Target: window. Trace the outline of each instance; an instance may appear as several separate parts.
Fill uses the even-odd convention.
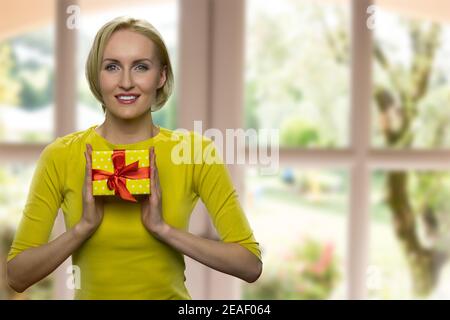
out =
[[[260,279],[254,284],[241,284],[241,297],[247,299],[341,299],[346,297],[347,271],[347,233],[349,186],[349,171],[331,160],[327,163],[326,168],[304,168],[298,160],[303,151],[348,149],[350,141],[350,49],[349,45],[350,7],[348,2],[333,3],[322,1],[267,1],[247,0],[245,91],[244,115],[246,128],[263,129],[280,129],[280,169],[278,175],[264,176],[249,166],[245,178],[246,191],[245,206],[248,217],[263,251],[264,270]],[[293,148],[298,150],[288,157],[288,150]]]
[[[373,172],[371,183],[372,190],[370,228],[370,251],[368,276],[369,290],[369,297],[379,299],[410,299],[420,297],[428,297],[434,299],[446,299],[450,293],[447,287],[449,272],[449,266],[446,262],[449,242],[449,216],[448,193],[450,181],[450,174],[446,171],[378,171]]]
[[[0,196],[0,256],[2,263],[0,266],[0,270],[2,269],[11,245],[17,227],[19,223],[28,193],[28,189],[36,165],[30,165],[23,163],[17,163],[0,167],[0,188],[3,192]],[[6,280],[1,276],[0,283],[0,299],[51,299],[55,276],[51,275],[20,294],[13,292],[7,285]]]
[[[450,53],[449,41],[450,37],[450,27],[448,23],[443,23],[432,19],[404,13],[404,8],[391,8],[387,6],[379,5],[376,14],[376,23],[374,31],[373,67],[374,71],[373,120],[372,144],[376,147],[393,148],[416,148],[425,149],[446,148],[450,147],[450,110],[447,106],[450,102],[450,65],[448,57]],[[414,1],[411,3],[419,3],[422,1]]]
[[[445,3],[436,3],[424,10],[424,1],[415,0],[406,4],[377,1],[376,22],[373,32],[372,142],[373,147],[384,150],[375,154],[382,154],[384,164],[374,161],[371,182],[369,261],[370,284],[367,289],[369,297],[381,299],[410,299],[423,298],[448,299],[450,293],[445,287],[449,268],[447,256],[448,241],[446,236],[448,227],[447,217],[449,212],[447,201],[448,172],[443,168],[449,144],[449,114],[450,90],[448,74],[448,46],[449,26],[436,9]],[[393,161],[384,161],[390,157]]]
[[[449,144],[448,107],[450,94],[448,82],[448,15],[448,3],[441,1],[430,3],[418,0],[408,2],[359,0],[351,1],[283,1],[272,6],[248,0],[247,52],[245,102],[246,125],[279,128],[282,136],[291,120],[301,119],[287,131],[293,143],[281,139],[280,157],[281,175],[298,170],[297,176],[307,176],[312,169],[327,175],[342,167],[348,175],[348,205],[345,209],[335,206],[333,211],[348,210],[340,215],[347,220],[346,289],[345,297],[387,299],[448,298],[450,293],[445,287],[448,275],[448,217],[447,198]],[[330,89],[337,98],[336,103],[324,103],[327,109],[324,118],[314,118],[310,110],[316,111],[322,99],[326,99]],[[303,39],[310,44],[304,51],[296,49],[296,55],[288,53],[299,42],[294,34],[307,30]],[[269,204],[260,208],[248,206],[248,215],[259,228],[260,215]],[[291,81],[281,82],[280,72],[290,68]],[[333,52],[345,52],[341,55],[322,56],[326,43]],[[253,192],[253,182],[249,167],[246,181],[248,192]],[[292,209],[297,213],[300,226],[308,210]],[[303,192],[296,197],[298,209],[308,198]],[[257,285],[243,288],[243,295],[248,297]],[[276,224],[278,211],[267,220],[266,225]],[[322,13],[310,21],[307,17],[315,10]],[[261,241],[270,243],[272,239],[265,239],[267,233],[260,232]],[[351,32],[344,31],[351,13]],[[263,286],[260,293],[277,295]],[[291,297],[290,293],[280,290],[279,297]],[[265,271],[270,275],[275,269],[268,264]],[[305,76],[305,68],[314,68],[319,67]],[[261,190],[268,189],[260,176]],[[311,95],[318,87],[318,100]],[[347,72],[344,64],[338,64],[348,59]],[[293,31],[282,29],[286,23]],[[330,137],[334,143],[322,143]],[[285,198],[288,193],[278,186]],[[313,223],[310,229],[320,231]],[[349,120],[339,114],[349,114]],[[265,201],[277,201],[267,196]],[[327,298],[337,297],[332,292]],[[334,106],[341,109],[335,114]],[[348,83],[338,85],[334,81]],[[312,122],[316,130],[310,130]]]
[[[344,3],[334,4],[317,1],[294,1],[290,0],[274,1],[247,0],[247,5],[245,89],[245,124],[247,128],[260,129],[280,129],[280,146],[308,148],[343,148],[349,146],[349,96],[350,73],[349,28],[349,6]]]
[[[3,10],[11,14],[3,15],[0,29],[0,188],[2,192],[0,199],[0,299],[51,299],[56,277],[51,276],[20,294],[14,293],[8,286],[5,277],[6,258],[24,207],[35,164],[33,164],[43,146],[53,140],[55,128],[53,117],[55,109],[54,101],[55,67],[55,42],[54,9],[50,1],[42,1],[38,3],[27,3],[27,10],[16,8],[14,3],[3,4]],[[30,13],[34,14],[30,20]]]
[[[53,121],[54,101],[53,97],[54,75],[54,30],[53,25],[48,24],[37,29],[14,35],[6,39],[0,39],[0,60],[2,61],[0,69],[0,142],[21,143],[42,143],[49,142],[53,136]]]
[[[264,261],[264,269],[261,278],[255,283],[242,285],[242,299],[325,299],[330,298],[341,299],[345,298],[346,269],[346,238],[348,203],[348,175],[342,170],[301,170],[289,167],[282,167],[279,175],[261,176],[256,168],[248,168],[245,180],[246,186],[245,209],[256,237],[260,244]]]

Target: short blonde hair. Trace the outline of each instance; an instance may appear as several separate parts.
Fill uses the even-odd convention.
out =
[[[97,33],[87,59],[86,66],[86,76],[91,90],[94,95],[101,104],[105,113],[105,107],[100,89],[99,76],[105,47],[112,34],[116,31],[126,29],[134,31],[143,35],[150,39],[155,45],[157,49],[156,53],[162,68],[166,68],[166,79],[165,83],[161,88],[157,89],[155,103],[151,107],[151,111],[157,111],[166,103],[172,92],[174,81],[172,68],[167,48],[160,34],[155,27],[148,22],[144,20],[127,17],[118,17],[103,25]]]

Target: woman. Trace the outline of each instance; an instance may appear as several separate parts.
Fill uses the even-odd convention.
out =
[[[173,83],[172,69],[166,47],[158,32],[146,21],[127,18],[117,18],[105,25],[98,31],[87,61],[86,73],[92,92],[101,103],[105,114],[104,124],[58,138],[43,150],[35,172],[21,222],[8,256],[8,280],[11,287],[20,292],[47,276],[70,256],[79,273],[80,287],[75,290],[75,299],[191,299],[185,285],[183,254],[188,256],[210,267],[253,283],[258,278],[262,270],[261,254],[245,215],[242,210],[225,164],[205,161],[202,155],[194,152],[190,162],[176,165],[172,158],[172,150],[178,143],[200,139],[202,147],[214,146],[211,140],[192,132],[182,133],[153,125],[151,112],[162,107],[170,95]],[[149,150],[150,170],[150,196],[144,196],[133,202],[114,197],[92,196],[92,150],[117,150]],[[222,241],[205,239],[187,232],[190,214],[199,198],[204,202]],[[59,207],[63,211],[67,231],[57,238],[47,242]]]

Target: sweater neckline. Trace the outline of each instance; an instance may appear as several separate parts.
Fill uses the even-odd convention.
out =
[[[165,130],[159,126],[156,126],[159,128],[159,132],[154,136],[148,139],[139,141],[133,143],[125,144],[115,144],[109,141],[101,135],[95,130],[98,126],[99,125],[95,125],[90,127],[90,129],[95,137],[100,140],[110,148],[113,149],[130,149],[134,148],[147,146],[160,140],[162,136],[162,130]]]

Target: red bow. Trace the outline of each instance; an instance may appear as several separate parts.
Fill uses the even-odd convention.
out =
[[[125,150],[114,150],[112,156],[112,160],[114,167],[114,173],[98,169],[92,169],[92,180],[103,180],[107,179],[107,185],[110,190],[115,190],[115,195],[119,195],[123,199],[133,202],[137,202],[137,201],[128,190],[126,186],[126,179],[145,179],[150,177],[150,167],[139,167],[139,161],[137,161],[125,166]]]

